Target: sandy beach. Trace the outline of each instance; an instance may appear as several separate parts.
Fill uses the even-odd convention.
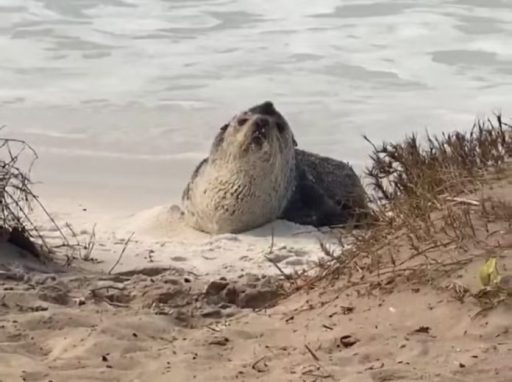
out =
[[[137,381],[391,382],[396,381],[473,382],[512,382],[512,145],[509,103],[512,92],[512,9],[506,0],[435,0],[425,1],[359,0],[291,1],[173,0],[2,0],[0,7],[0,361],[0,382]],[[180,197],[195,167],[209,152],[218,130],[238,112],[270,99],[290,124],[299,148],[350,163],[373,198],[373,224],[359,228],[316,228],[278,220],[240,234],[209,235],[186,226],[179,211]],[[429,141],[426,132],[441,138]]]
[[[482,201],[492,197],[511,204],[511,174],[509,170],[494,180],[489,180],[482,190],[445,206],[449,209],[469,205],[474,233],[471,240],[413,250],[403,236],[383,247],[393,260],[392,273],[385,265],[376,272],[364,271],[368,258],[364,255],[338,277],[315,278],[327,258],[319,243],[339,251],[336,234],[280,221],[243,234],[210,236],[185,227],[173,206],[161,206],[126,216],[93,214],[82,204],[48,207],[60,228],[73,221],[74,239],[86,244],[94,226],[94,246],[90,252],[82,246],[70,266],[40,260],[3,241],[0,260],[0,381],[258,381],[434,381],[509,381],[511,374],[512,335],[510,329],[511,304],[507,300],[490,308],[481,302],[478,270],[490,253],[497,257],[501,271],[512,270],[512,234],[509,213],[486,219],[481,210]],[[62,239],[42,214],[37,221],[48,242]],[[423,261],[419,254],[429,255]]]

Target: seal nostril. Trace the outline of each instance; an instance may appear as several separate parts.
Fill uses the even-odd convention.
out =
[[[266,129],[269,125],[269,123],[268,119],[264,118],[258,118],[255,122],[255,126],[260,130]]]

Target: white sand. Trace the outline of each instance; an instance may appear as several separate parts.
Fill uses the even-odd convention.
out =
[[[71,222],[74,230],[83,242],[87,241],[94,225],[96,237],[96,245],[93,256],[102,262],[97,265],[102,270],[109,270],[119,257],[126,240],[132,236],[125,252],[115,270],[121,271],[152,266],[175,266],[199,275],[211,277],[237,275],[242,273],[273,274],[281,273],[273,263],[277,263],[280,269],[287,273],[304,270],[314,266],[323,256],[319,242],[334,243],[336,238],[323,233],[313,227],[297,225],[286,221],[277,221],[254,230],[241,234],[210,235],[194,230],[183,223],[176,206],[160,206],[127,215],[117,212],[102,213],[94,209],[75,202],[62,200],[50,202],[50,210],[59,224],[64,227],[65,222]],[[48,221],[43,219],[41,225],[48,227]]]

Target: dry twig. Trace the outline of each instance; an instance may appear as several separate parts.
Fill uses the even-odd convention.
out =
[[[129,244],[135,233],[136,232],[132,232],[132,233],[125,242],[123,247],[118,258],[108,272],[109,276],[117,266],[121,260]]]

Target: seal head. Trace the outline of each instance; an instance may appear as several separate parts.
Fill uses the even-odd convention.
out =
[[[252,229],[279,218],[294,192],[296,176],[295,153],[295,141],[291,130],[286,120],[275,108],[272,102],[266,101],[236,115],[226,124],[221,127],[211,147],[209,157],[203,160],[195,170],[189,183],[185,189],[182,198],[186,221],[196,229],[211,233],[237,233]]]

